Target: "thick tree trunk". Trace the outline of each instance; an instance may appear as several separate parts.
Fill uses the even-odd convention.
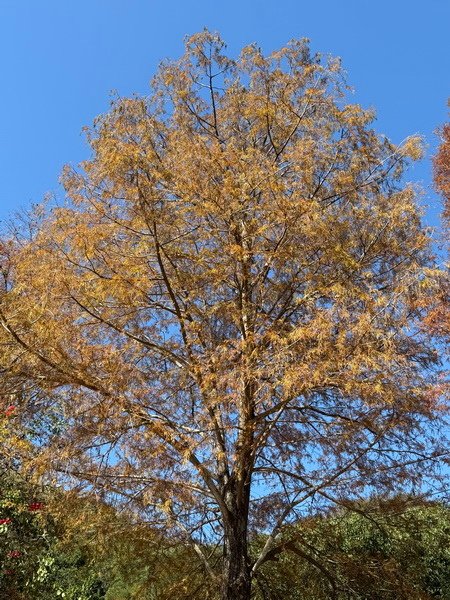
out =
[[[222,594],[221,596],[222,600],[250,600],[251,592],[251,574],[248,557],[247,534],[247,515],[239,514],[231,516],[229,523],[225,526],[224,557]]]

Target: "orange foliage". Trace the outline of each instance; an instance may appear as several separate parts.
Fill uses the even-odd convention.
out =
[[[340,63],[311,54],[306,41],[296,41],[267,57],[255,46],[246,47],[237,61],[226,56],[221,39],[206,31],[188,39],[183,58],[161,65],[148,98],[117,99],[108,113],[99,117],[89,134],[92,156],[78,172],[66,167],[62,179],[69,199],[65,205],[34,216],[27,240],[20,228],[5,246],[6,281],[0,304],[3,362],[10,377],[33,384],[40,391],[38,407],[52,424],[42,435],[40,460],[44,468],[86,482],[114,500],[121,496],[142,514],[190,541],[213,577],[200,542],[223,539],[223,598],[248,598],[252,575],[267,557],[284,522],[314,502],[315,506],[418,481],[442,451],[428,436],[427,420],[438,418],[440,407],[434,388],[437,352],[429,333],[420,328],[437,279],[427,230],[423,228],[414,188],[399,183],[407,159],[420,157],[420,140],[412,138],[399,148],[370,128],[373,113],[345,103]],[[251,531],[265,530],[274,529],[260,557],[248,558],[247,541]]]

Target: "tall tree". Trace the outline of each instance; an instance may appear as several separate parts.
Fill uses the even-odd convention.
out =
[[[405,161],[420,156],[420,141],[411,137],[399,148],[371,129],[372,113],[344,102],[345,87],[338,61],[311,54],[306,41],[297,41],[266,57],[257,46],[245,47],[237,61],[225,56],[222,39],[206,31],[189,38],[182,59],[162,64],[147,98],[117,99],[88,134],[93,156],[77,172],[67,167],[61,177],[69,198],[66,205],[37,216],[25,234],[22,227],[5,244],[5,282],[0,307],[5,365],[11,377],[33,383],[41,392],[35,405],[52,426],[36,428],[34,439],[40,446],[40,459],[59,473],[87,482],[113,500],[124,499],[146,517],[191,543],[224,600],[247,600],[261,565],[279,552],[278,534],[283,525],[315,505],[341,503],[371,491],[419,484],[442,453],[427,424],[440,413],[433,385],[437,354],[427,331],[420,327],[430,294],[433,266],[428,232],[422,226],[414,188],[401,183]],[[257,531],[270,532],[258,556],[249,556],[248,536]],[[211,546],[223,548],[219,576]]]

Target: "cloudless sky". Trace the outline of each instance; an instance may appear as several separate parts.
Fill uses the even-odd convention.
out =
[[[433,131],[448,118],[447,99],[450,95],[450,0],[225,0],[220,1],[194,0],[0,0],[0,73],[2,88],[0,95],[0,219],[4,219],[14,210],[40,200],[47,191],[62,197],[57,178],[64,163],[76,164],[90,155],[81,129],[108,108],[111,90],[116,90],[121,96],[148,92],[148,83],[160,60],[166,57],[177,58],[183,51],[183,36],[207,28],[221,32],[233,56],[246,44],[256,41],[267,53],[281,46],[291,38],[310,37],[313,50],[340,56],[355,92],[350,100],[377,109],[376,128],[397,143],[412,133],[423,133],[429,146],[426,159],[409,171],[408,179],[421,182],[426,191],[425,202],[430,205],[426,220],[436,224],[439,205],[431,189],[431,156],[438,143]]]

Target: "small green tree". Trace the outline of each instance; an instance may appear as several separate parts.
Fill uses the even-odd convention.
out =
[[[59,597],[69,600],[104,600],[105,587],[98,575],[90,557],[91,553],[86,545],[86,541],[80,537],[70,546],[63,543],[65,526],[61,518],[55,518],[48,508],[49,503],[53,503],[62,494],[50,489],[43,489],[31,483],[16,473],[5,469],[1,475],[0,503],[0,596],[22,600],[44,600]]]
[[[271,557],[279,560],[266,562],[261,569],[257,599],[264,600],[325,600],[332,598],[339,600],[450,600],[450,508],[440,504],[426,504],[405,502],[398,499],[389,503],[367,503],[353,506],[354,512],[335,512],[325,516],[302,521],[285,533],[287,553]]]

